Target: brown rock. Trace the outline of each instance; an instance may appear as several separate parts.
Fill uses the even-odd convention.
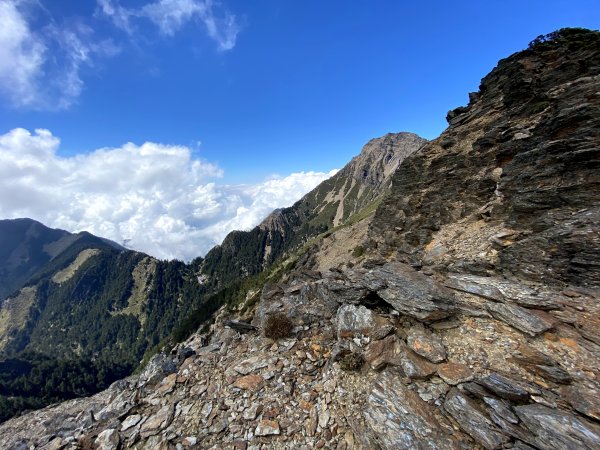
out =
[[[174,389],[175,384],[177,380],[177,376],[176,372],[166,376],[160,383],[157,388],[157,391],[162,395],[164,395],[170,392]]]
[[[400,364],[406,376],[412,379],[427,379],[436,372],[436,366],[428,361],[424,358],[418,355],[408,348],[405,348],[400,361]]]
[[[120,440],[118,431],[115,429],[106,429],[100,433],[95,441],[98,450],[115,450],[118,448]]]
[[[562,393],[575,410],[589,417],[600,421],[600,391],[580,386],[570,386],[562,389]]]
[[[368,425],[377,438],[377,442],[372,442],[367,448],[400,449],[450,449],[454,448],[451,441],[446,434],[434,414],[434,408],[427,404],[414,392],[403,385],[398,374],[386,369],[380,374],[374,383],[365,409],[363,413]],[[346,433],[346,442],[349,448],[355,448],[352,434]]]
[[[413,327],[408,331],[407,340],[408,346],[416,353],[434,363],[439,363],[446,359],[446,351],[441,339],[439,336],[422,327]]]
[[[509,437],[502,433],[488,417],[478,406],[476,402],[463,394],[454,387],[446,399],[444,406],[445,410],[455,419],[459,426],[477,442],[487,449],[495,449],[500,447],[509,440]]]
[[[235,440],[230,444],[237,450],[246,450],[247,448],[247,442],[243,440]]]
[[[310,409],[309,417],[306,421],[306,429],[308,436],[313,436],[315,435],[318,423],[318,412],[316,406],[313,406],[311,410]]]
[[[458,363],[452,362],[447,362],[449,363],[442,364],[437,367],[437,372],[440,377],[447,383],[451,385],[457,385],[457,384],[469,381],[473,379],[473,374],[471,370],[466,365]]]
[[[241,389],[248,390],[256,390],[263,385],[264,379],[261,375],[251,374],[239,378],[235,381],[234,386]]]
[[[167,404],[161,408],[158,412],[149,418],[142,426],[140,430],[142,437],[146,437],[155,435],[161,430],[167,427],[171,422],[173,418],[174,413],[172,404]]]

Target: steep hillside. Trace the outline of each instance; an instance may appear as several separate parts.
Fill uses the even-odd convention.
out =
[[[449,113],[450,127],[438,138],[404,160],[393,176],[392,186],[371,220],[357,220],[315,240],[274,279],[233,312],[223,307],[213,326],[200,330],[168,354],[156,355],[141,375],[120,381],[96,396],[63,403],[0,424],[0,438],[8,448],[166,448],[294,449],[305,448],[364,449],[600,449],[600,339],[598,318],[600,314],[598,188],[600,105],[600,32],[566,29],[535,40],[528,49],[503,60],[485,79],[468,106]],[[349,252],[343,241],[362,242],[361,250]],[[251,317],[251,324],[230,320]]]
[[[600,217],[600,157],[599,148],[600,136],[597,74],[600,69],[597,33],[570,30],[547,42],[535,42],[526,50],[501,61],[495,69],[482,80],[479,92],[471,95],[469,105],[448,113],[450,126],[439,138],[429,143],[418,153],[406,159],[402,167],[394,176],[392,192],[377,211],[371,235],[382,255],[393,255],[408,263],[430,265],[441,271],[469,271],[482,275],[496,274],[558,285],[568,283],[597,286],[600,281],[600,235],[596,232]]]
[[[335,175],[322,183],[291,207],[275,211],[257,227],[248,232],[238,231],[229,234],[220,246],[213,248],[206,256],[201,270],[211,282],[220,285],[225,285],[243,276],[254,275],[262,271],[291,250],[305,243],[310,239],[345,222],[353,215],[361,211],[382,197],[389,189],[391,177],[403,160],[421,147],[427,141],[412,133],[391,133],[379,138],[371,140],[365,145],[360,154]]]
[[[78,237],[65,231],[50,229],[38,222],[28,219],[18,219],[14,220],[0,220],[0,301],[10,294],[21,288],[26,281],[47,263],[51,259],[62,251],[67,246],[73,242]]]

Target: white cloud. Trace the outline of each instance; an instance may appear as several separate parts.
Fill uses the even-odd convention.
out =
[[[131,14],[129,10],[123,7],[118,4],[114,4],[111,0],[97,0],[98,5],[101,13],[105,15],[110,18],[115,26],[129,33],[133,33],[133,27],[131,23]]]
[[[58,25],[51,20],[40,29],[34,30],[28,21],[25,10],[34,10],[29,3],[16,0],[0,0],[0,78],[0,89],[13,105],[22,108],[56,110],[68,108],[79,96],[83,88],[80,72],[84,66],[93,66],[97,57],[112,56],[120,50],[111,39],[97,41],[91,28],[83,23],[75,21],[71,23]]]
[[[7,97],[14,103],[20,105],[29,105],[36,101],[37,84],[41,69],[45,59],[46,47],[36,35],[32,33],[26,20],[17,9],[14,1],[1,0],[0,5],[0,57],[0,88]]]
[[[256,225],[274,209],[291,205],[319,183],[335,173],[305,172],[270,179],[254,185],[220,185],[215,182],[224,174],[215,164],[193,158],[191,149],[181,146],[164,145],[149,142],[139,145],[128,143],[118,148],[102,148],[88,154],[65,158],[56,155],[61,142],[47,130],[35,130],[34,134],[24,129],[15,129],[0,136],[0,218],[30,217],[51,226],[74,231],[86,230],[161,258],[175,258],[187,260],[204,254],[234,229],[248,229]]]
[[[198,22],[204,25],[206,34],[218,44],[218,48],[223,51],[230,50],[235,46],[237,36],[240,30],[236,17],[226,11],[219,15],[215,13],[214,3],[210,0],[157,0],[146,4],[136,9],[129,9],[120,5],[117,0],[97,0],[100,12],[109,18],[115,26],[131,34],[133,33],[133,19],[144,19],[148,20],[158,27],[161,33],[166,36],[172,36],[186,24],[192,22]]]

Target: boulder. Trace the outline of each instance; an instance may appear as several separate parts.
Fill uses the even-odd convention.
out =
[[[365,418],[376,439],[377,444],[384,449],[394,450],[409,449],[450,449],[455,448],[455,444],[445,433],[434,413],[434,409],[420,398],[417,394],[403,385],[398,374],[388,370],[381,372],[373,384],[364,413]]]
[[[367,289],[375,292],[386,302],[399,312],[422,321],[434,321],[450,316],[455,308],[455,299],[451,291],[433,279],[417,271],[408,265],[398,262],[391,262],[370,270],[364,276],[363,283]]]
[[[478,443],[487,449],[493,450],[500,447],[509,440],[508,436],[501,432],[485,413],[479,407],[477,403],[454,388],[449,393],[444,403],[444,408],[456,421],[458,425]]]
[[[106,429],[100,433],[94,442],[98,450],[117,450],[120,442],[119,432],[115,429]]]

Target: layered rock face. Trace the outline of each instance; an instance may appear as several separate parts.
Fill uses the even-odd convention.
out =
[[[569,30],[505,60],[483,80],[480,92],[471,96],[471,104],[449,114],[450,128],[404,161],[393,175],[393,186],[364,234],[364,252],[350,252],[343,263],[328,266],[327,256],[336,240],[322,239],[284,276],[265,285],[257,305],[239,305],[248,318],[224,310],[207,332],[195,335],[168,355],[157,355],[144,373],[118,383],[99,395],[31,413],[0,425],[0,438],[7,448],[116,448],[357,449],[600,449],[600,285],[598,281],[599,229],[598,151],[600,118],[600,33]],[[294,324],[290,337],[275,341],[264,336],[268,317],[283,314]],[[223,320],[251,318],[251,325]]]
[[[382,242],[380,249],[384,254],[396,253],[401,260],[434,265],[440,270],[494,273],[558,285],[568,283],[597,286],[600,279],[600,238],[597,229],[600,200],[599,144],[600,140],[599,65],[597,34],[590,32],[523,51],[504,60],[482,81],[479,93],[471,94],[469,106],[449,112],[450,127],[438,138],[407,159],[394,175],[392,193],[377,212],[372,231],[373,240]],[[489,240],[494,242],[494,248],[484,251]]]

